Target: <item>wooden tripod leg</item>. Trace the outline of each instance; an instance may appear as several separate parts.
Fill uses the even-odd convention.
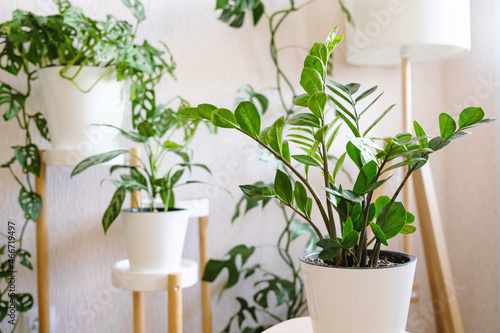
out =
[[[421,230],[427,266],[429,280],[432,296],[432,302],[436,318],[437,332],[463,333],[464,331],[454,285],[444,232],[438,208],[438,202],[434,187],[431,170],[429,164],[414,173],[414,189],[417,202],[419,218],[419,226]]]
[[[42,199],[42,210],[36,222],[36,235],[37,257],[37,277],[38,299],[39,323],[39,333],[50,333],[50,309],[49,286],[49,266],[48,233],[47,209],[46,180],[46,165],[43,157],[44,151],[40,151],[41,161],[40,176],[35,179],[35,184],[36,192]]]
[[[201,281],[201,292],[202,314],[202,323],[203,333],[212,333],[212,325],[211,302],[211,291],[209,282]],[[199,218],[199,232],[200,254],[200,266],[201,276],[203,276],[204,271],[209,259],[208,230],[208,216],[204,216]]]
[[[141,292],[133,291],[133,315],[134,333],[146,333],[145,324],[145,293]]]
[[[403,132],[408,133],[412,133],[412,107],[411,92],[412,90],[411,85],[412,81],[411,62],[407,49],[403,48],[402,53],[401,71],[402,75],[402,124]],[[409,179],[403,189],[403,203],[407,211],[411,211],[411,193],[412,181]],[[403,240],[403,251],[411,254],[413,250],[412,247],[412,235],[404,235]]]
[[[181,278],[181,274],[181,273],[168,275],[168,333],[182,333],[182,297]]]

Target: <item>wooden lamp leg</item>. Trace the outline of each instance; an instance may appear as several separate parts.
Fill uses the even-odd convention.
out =
[[[181,274],[181,273],[168,275],[168,333],[182,333],[182,297],[181,278]]]
[[[40,151],[41,161],[40,176],[35,179],[35,184],[36,192],[42,199],[42,210],[36,222],[36,235],[37,257],[37,277],[38,299],[39,323],[39,333],[50,333],[50,309],[49,286],[49,266],[48,233],[48,229],[46,193],[46,165],[43,157],[44,151]]]
[[[419,221],[419,225],[422,235],[423,242],[428,274],[432,297],[432,302],[436,318],[437,332],[463,333],[464,331],[452,276],[452,272],[449,260],[445,237],[438,206],[438,200],[435,191],[430,167],[428,165],[414,173],[414,186],[418,209]]]
[[[203,333],[212,333],[212,325],[211,302],[211,291],[209,282],[201,281],[201,292],[202,314],[202,323]],[[199,232],[200,254],[200,266],[201,276],[203,276],[204,271],[209,259],[208,230],[208,216],[204,216],[199,218]]]

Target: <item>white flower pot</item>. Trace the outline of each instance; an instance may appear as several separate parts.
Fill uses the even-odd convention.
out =
[[[416,263],[416,257],[407,254],[389,251],[381,251],[381,255],[393,255],[397,253],[405,256],[408,261],[403,264],[390,267],[370,268],[343,268],[322,266],[306,262],[306,258],[316,258],[319,252],[305,253],[300,258],[300,268],[303,276],[309,310],[311,317],[314,333],[403,333],[405,330],[410,302]]]
[[[124,226],[125,239],[127,254],[130,264],[130,271],[134,272],[149,273],[164,273],[175,272],[179,270],[181,262],[189,215],[187,210],[180,209],[176,210],[152,212],[148,211],[140,212],[136,209],[128,209],[121,212]]]
[[[60,76],[61,65],[38,70],[40,88],[41,108],[46,117],[51,137],[52,149],[46,153],[59,162],[50,164],[74,165],[87,157],[118,148],[119,132],[113,128],[92,125],[99,124],[108,124],[121,127],[123,122],[126,106],[129,100],[125,82],[116,80],[116,72],[109,68],[95,67],[83,67],[74,80],[82,90],[92,89],[86,93],[80,91],[73,82]],[[80,67],[74,65],[64,75],[72,78]],[[98,80],[94,87],[91,86]],[[106,75],[99,80],[104,73]]]

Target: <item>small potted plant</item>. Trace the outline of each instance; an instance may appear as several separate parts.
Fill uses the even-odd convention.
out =
[[[314,333],[329,333],[333,330],[344,333],[374,333],[403,332],[406,324],[416,261],[414,255],[382,250],[382,245],[388,245],[387,241],[399,234],[411,234],[417,229],[412,224],[415,218],[396,198],[412,173],[425,165],[431,154],[443,148],[454,140],[470,134],[466,129],[490,122],[495,119],[485,119],[483,110],[478,107],[467,108],[460,113],[457,124],[450,115],[443,113],[439,116],[440,137],[428,137],[418,122],[414,122],[415,134],[405,133],[379,138],[372,138],[367,135],[394,106],[389,107],[368,127],[364,128],[360,120],[381,95],[366,103],[369,96],[376,92],[377,86],[361,92],[359,83],[343,85],[327,79],[327,62],[334,49],[344,37],[336,35],[337,27],[328,36],[325,43],[315,43],[305,60],[300,82],[306,93],[295,97],[293,103],[307,110],[290,117],[285,123],[284,117],[279,118],[269,127],[261,129],[261,118],[254,103],[242,101],[234,111],[205,105],[180,111],[183,117],[194,119],[208,119],[217,127],[235,129],[254,140],[285,165],[292,177],[280,170],[276,171],[274,184],[268,186],[244,185],[240,187],[245,194],[255,201],[275,198],[309,223],[320,239],[316,245],[323,250],[304,254],[300,259]],[[400,168],[405,176],[392,196],[375,197],[374,191],[391,178],[389,172]],[[327,160],[342,125],[346,125],[351,133],[344,151],[334,165]],[[338,174],[347,158],[354,163],[358,170],[352,189],[339,183]],[[309,176],[314,170],[321,174],[323,181],[321,191],[312,184]],[[319,223],[312,213],[313,205],[317,208],[327,231],[326,237],[320,230]],[[367,235],[370,228],[374,236]],[[368,105],[361,109],[362,104]]]
[[[142,145],[146,155],[143,159],[127,150],[121,149],[92,156],[80,162],[73,170],[72,177],[92,166],[106,163],[122,155],[131,155],[137,164],[126,165],[118,164],[110,167],[110,174],[120,169],[130,170],[130,174],[121,174],[119,179],[109,179],[117,188],[103,217],[102,223],[105,234],[121,212],[124,225],[126,247],[131,271],[148,273],[177,271],[180,265],[189,215],[185,209],[175,208],[174,187],[201,182],[195,181],[179,181],[185,172],[196,166],[210,172],[206,165],[191,163],[192,152],[187,146],[195,134],[199,121],[192,122],[179,117],[175,111],[165,105],[156,105],[154,113],[150,114],[138,124],[137,129],[128,131],[109,125],[119,131],[124,137]],[[137,208],[121,210],[125,200],[126,193],[131,193]],[[178,162],[168,165],[166,172],[159,172],[169,153],[173,159],[168,159],[171,164],[177,156]],[[181,131],[183,135],[182,142],[174,142],[169,138]],[[143,201],[139,195],[141,191],[147,193],[148,199]],[[189,106],[185,100],[181,99],[181,109]],[[156,202],[161,197],[162,206]]]
[[[26,119],[34,120],[37,125],[44,124],[42,135],[47,138],[50,130],[52,147],[47,158],[51,164],[75,165],[85,157],[118,148],[118,133],[91,125],[107,123],[121,128],[128,99],[132,100],[134,121],[138,110],[145,108],[150,100],[154,99],[150,87],[168,73],[172,74],[175,64],[167,62],[163,57],[168,50],[163,51],[154,47],[147,40],[140,44],[135,43],[136,30],[145,18],[143,4],[137,0],[132,3],[128,0],[122,1],[131,11],[137,20],[136,26],[108,14],[104,22],[87,17],[80,7],[72,6],[68,0],[56,0],[58,11],[56,15],[41,16],[18,9],[13,12],[11,20],[0,24],[0,51],[3,59],[1,69],[16,76],[21,73],[26,76],[28,91],[25,95],[6,83],[2,84],[0,104],[11,103],[4,117],[6,121],[17,117],[32,90],[32,83],[38,82],[42,113]],[[26,125],[20,119],[20,126]]]

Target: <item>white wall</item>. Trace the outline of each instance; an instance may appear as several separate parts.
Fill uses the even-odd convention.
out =
[[[59,332],[131,332],[132,301],[130,293],[113,289],[110,279],[110,267],[116,261],[125,257],[120,223],[116,223],[105,238],[99,222],[114,189],[108,184],[99,187],[99,182],[109,174],[105,168],[95,168],[71,181],[69,168],[48,168],[49,195],[51,294],[51,304],[55,306]],[[459,289],[458,296],[467,332],[496,332],[498,306],[497,289],[497,213],[493,208],[496,202],[493,136],[493,127],[476,131],[460,145],[448,149],[434,159],[433,168],[440,199],[453,269]],[[159,91],[160,98],[166,100],[179,93],[194,104],[206,102],[231,108],[236,89],[247,82],[260,90],[274,86],[274,71],[268,52],[269,34],[264,20],[254,29],[248,19],[243,30],[231,29],[219,21],[213,10],[215,1],[189,1],[173,0],[166,2],[144,0],[147,17],[138,34],[153,41],[165,40],[178,61],[177,82],[167,81]],[[234,206],[240,196],[237,185],[262,180],[273,180],[272,165],[256,162],[254,147],[236,133],[222,129],[216,137],[203,131],[193,144],[196,160],[210,165],[217,182],[226,186],[234,195],[210,188],[201,188],[201,194],[210,197],[212,213],[210,219],[211,254],[218,259],[237,243],[261,245],[274,243],[281,225],[280,211],[269,206],[264,213],[255,211],[231,226],[230,222]],[[414,116],[431,133],[438,134],[437,115],[460,103],[480,85],[479,76],[491,74],[493,67],[493,32],[493,0],[479,0],[472,3],[473,52],[466,57],[448,62],[414,66]],[[280,45],[297,44],[309,47],[316,41],[322,41],[332,27],[343,24],[343,17],[334,1],[320,0],[289,18],[278,37]],[[335,79],[341,82],[360,82],[366,87],[376,84],[387,92],[378,104],[378,110],[400,100],[399,68],[360,68],[347,65],[342,52],[337,52],[335,60]],[[417,234],[415,254],[419,257],[418,280],[421,302],[412,306],[408,328],[414,332],[434,332],[425,263]],[[20,222],[22,216],[17,204],[18,187],[7,172],[0,169],[0,212],[4,229],[7,219]],[[228,291],[220,301],[213,295],[214,329],[220,331],[234,310],[236,294],[250,295],[250,286]],[[166,293],[147,295],[147,324],[149,332],[159,332],[166,329]],[[184,290],[185,329],[187,333],[200,331],[199,286]],[[110,11],[120,18],[131,18],[119,1],[81,1],[74,1],[93,17],[102,18]],[[54,6],[47,0],[25,0],[1,3],[0,21],[7,20],[12,10],[18,7],[45,14],[54,12]],[[15,126],[0,122],[0,156],[11,156],[10,148],[23,139]],[[290,50],[283,53],[283,67],[288,69],[292,82],[298,83],[304,51]],[[197,259],[197,227],[191,223],[185,250],[185,257]],[[394,108],[391,119],[384,120],[380,126],[397,134],[400,124],[400,108]],[[18,288],[35,292],[35,273],[23,272]],[[276,263],[274,254],[261,249],[256,258],[271,267]],[[489,116],[494,115],[492,95],[479,101]],[[34,224],[28,230],[30,249],[34,254]],[[200,190],[191,188],[182,194],[186,197],[199,196]],[[280,113],[277,97],[273,95],[271,112]],[[34,112],[39,105],[33,99],[29,105]],[[273,6],[280,6],[288,1],[273,1]],[[219,291],[220,283],[213,287]]]

